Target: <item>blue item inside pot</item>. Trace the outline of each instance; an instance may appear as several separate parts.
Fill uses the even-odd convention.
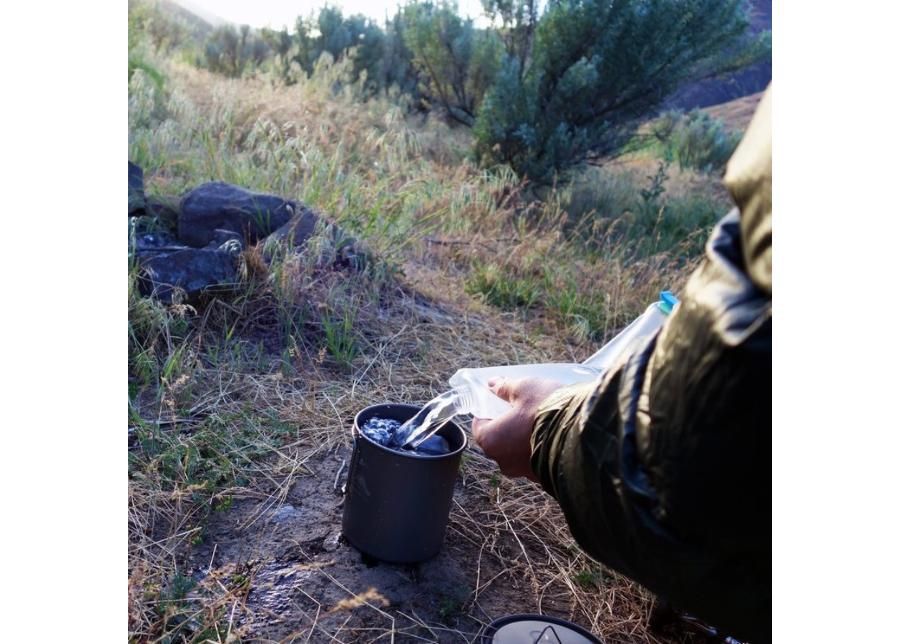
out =
[[[425,455],[442,455],[450,452],[450,447],[446,439],[436,434],[431,436],[416,448],[405,447],[401,448],[396,446],[394,438],[402,423],[396,420],[379,418],[375,417],[368,420],[363,426],[361,430],[367,437],[378,444],[398,452],[410,452]]]

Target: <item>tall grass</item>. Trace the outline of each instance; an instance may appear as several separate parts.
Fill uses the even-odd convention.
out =
[[[635,262],[664,253],[683,264],[700,252],[707,232],[728,207],[720,198],[692,190],[682,195],[668,189],[669,177],[603,168],[589,169],[571,184],[545,195],[542,204],[525,204],[520,200],[503,198],[518,191],[514,175],[507,170],[482,172],[467,158],[465,134],[433,120],[425,123],[405,115],[402,106],[384,96],[371,97],[360,84],[351,82],[352,60],[335,63],[323,56],[312,75],[287,88],[259,79],[228,80],[176,62],[162,63],[173,88],[164,94],[138,70],[130,85],[130,156],[148,170],[148,192],[180,193],[203,180],[222,180],[296,199],[326,214],[351,234],[363,238],[377,256],[396,273],[410,257],[422,253],[422,239],[437,236],[466,238],[475,235],[502,237],[522,222],[547,232],[554,243],[541,245],[547,254],[530,258],[531,269],[479,256],[477,248],[468,253],[466,288],[503,307],[547,307],[547,301],[573,302],[578,294],[591,292],[591,271],[604,271],[607,261]],[[563,257],[587,262],[587,271],[569,281],[574,292],[561,298],[540,296],[541,288],[512,279],[527,272],[557,274]],[[564,319],[576,319],[575,329],[580,335],[587,324],[591,338],[607,325],[607,316],[564,304],[548,307]],[[661,182],[659,191],[651,190],[653,181]],[[608,292],[595,301],[608,302]],[[526,205],[529,216],[518,216]],[[533,238],[534,231],[518,236]]]
[[[720,193],[706,189],[678,189],[688,175],[669,166],[588,168],[574,181],[531,201],[508,169],[481,171],[466,157],[466,134],[439,122],[407,116],[401,105],[385,96],[372,96],[351,79],[352,60],[334,62],[323,56],[312,75],[287,88],[262,79],[229,80],[172,60],[153,60],[169,79],[163,91],[139,69],[134,72],[129,87],[129,155],[146,169],[149,194],[178,194],[205,180],[222,180],[300,200],[364,241],[377,261],[367,268],[367,277],[333,302],[337,290],[322,285],[334,281],[323,269],[324,246],[300,260],[286,255],[269,267],[245,253],[245,262],[260,264],[257,277],[247,276],[241,300],[252,310],[274,311],[282,366],[288,369],[294,356],[323,348],[335,362],[349,367],[361,350],[353,331],[362,321],[355,311],[376,306],[383,291],[414,263],[428,258],[459,277],[459,289],[496,308],[547,321],[579,342],[600,342],[636,314],[663,288],[676,288],[700,253],[710,227],[728,208]],[[158,371],[145,347],[136,345],[131,367],[145,381]],[[296,296],[316,283],[325,311]],[[425,240],[450,240],[453,249],[437,250]]]
[[[616,167],[587,169],[577,180],[545,197],[542,207],[528,217],[528,225],[517,232],[518,243],[499,252],[472,251],[474,258],[466,278],[466,291],[495,306],[525,315],[550,316],[562,324],[561,330],[584,342],[602,342],[615,332],[665,289],[679,290],[689,269],[696,264],[712,226],[729,208],[720,191],[678,185],[685,177],[673,178],[668,163],[660,162],[653,171]]]
[[[479,172],[451,145],[443,145],[440,139],[455,140],[459,135],[438,122],[419,127],[405,120],[401,107],[381,97],[359,102],[360,87],[347,81],[352,62],[348,60],[335,64],[321,60],[312,77],[287,88],[274,88],[260,80],[229,81],[176,63],[167,68],[176,86],[160,106],[159,93],[141,72],[133,76],[130,88],[130,157],[149,171],[149,189],[169,193],[184,191],[202,180],[220,180],[297,199],[325,213],[351,233],[365,238],[382,257],[395,257],[416,238],[446,226],[461,232],[469,229],[473,222],[490,216],[497,210],[491,195],[510,185],[512,174],[488,175]],[[339,96],[332,95],[333,86],[343,83]]]

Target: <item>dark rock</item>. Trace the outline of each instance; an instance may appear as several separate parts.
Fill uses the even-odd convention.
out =
[[[242,243],[239,240],[231,239],[215,247],[218,251],[227,253],[233,256],[241,255],[243,249]]]
[[[243,238],[240,234],[229,230],[217,229],[213,231],[213,235],[209,245],[215,245],[217,248],[228,244],[228,242],[233,241],[237,242],[241,251],[243,248]]]
[[[236,256],[232,253],[212,248],[185,248],[171,252],[140,255],[138,260],[142,269],[141,291],[145,295],[152,295],[164,302],[171,302],[177,289],[183,290],[188,300],[195,298],[202,293],[214,291],[223,291],[233,289],[237,283]]]
[[[299,204],[296,211],[289,221],[270,234],[265,240],[262,246],[262,255],[268,263],[280,252],[290,252],[302,249],[315,232],[320,218],[312,211]]]
[[[241,235],[232,231],[218,229],[214,231],[213,240],[204,248],[221,252],[235,256],[240,254],[244,249],[243,239]]]
[[[178,223],[178,236],[183,243],[200,248],[214,241],[216,229],[232,231],[241,235],[244,243],[253,243],[268,235],[288,222],[297,210],[297,204],[277,196],[252,192],[224,182],[210,182],[197,187],[186,194],[181,201],[181,212]]]
[[[297,247],[304,245],[308,239],[312,236],[315,231],[319,218],[314,212],[300,205],[296,214],[286,223],[271,234],[269,238],[278,241],[287,243]]]
[[[266,238],[262,247],[262,256],[269,263],[281,251],[301,251],[313,235],[320,235],[323,243],[317,248],[321,254],[320,261],[337,267],[361,270],[368,260],[368,256],[358,241],[347,235],[343,229],[303,206],[299,204],[297,213],[285,224]]]
[[[144,210],[145,202],[143,176],[143,172],[141,168],[135,164],[129,161],[128,166],[128,211],[129,217]]]

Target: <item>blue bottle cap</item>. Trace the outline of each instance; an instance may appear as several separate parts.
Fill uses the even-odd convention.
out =
[[[670,291],[662,291],[660,294],[660,300],[658,303],[659,308],[668,316],[674,308],[679,302],[678,298]]]

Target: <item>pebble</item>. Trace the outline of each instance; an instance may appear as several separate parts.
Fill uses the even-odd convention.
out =
[[[323,549],[329,552],[333,552],[338,548],[340,544],[340,540],[342,533],[339,531],[337,531],[328,536],[324,540],[323,545]]]
[[[285,504],[272,513],[272,518],[275,522],[280,523],[284,521],[289,521],[299,514],[297,510],[291,504]]]

